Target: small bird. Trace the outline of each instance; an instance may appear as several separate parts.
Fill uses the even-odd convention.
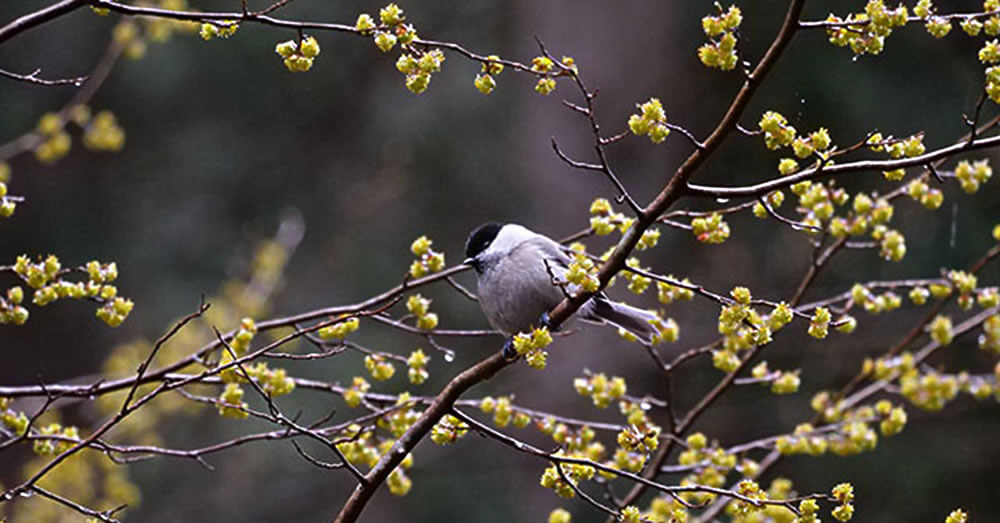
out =
[[[564,289],[560,285],[571,261],[560,245],[551,239],[517,224],[489,222],[478,227],[470,233],[465,246],[465,263],[476,269],[479,302],[490,324],[508,337],[529,330],[534,326],[548,326],[548,312],[564,299],[567,293],[578,291],[572,285]],[[611,300],[602,292],[595,295],[579,308],[575,315],[584,320],[601,324],[608,323],[626,330],[648,342],[657,331],[650,322],[659,319],[654,313]],[[511,347],[505,346],[504,355],[512,356]]]

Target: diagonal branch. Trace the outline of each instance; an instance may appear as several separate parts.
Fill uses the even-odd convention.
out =
[[[441,417],[450,412],[455,402],[466,390],[479,383],[487,380],[512,363],[504,358],[499,351],[463,372],[450,381],[414,424],[395,442],[390,450],[384,454],[366,476],[366,482],[358,484],[334,521],[338,523],[344,523],[356,521],[370,499],[378,488],[416,445],[431,429]]]
[[[737,127],[738,122],[755,92],[790,42],[796,31],[799,17],[804,6],[805,0],[791,0],[782,25],[763,58],[747,77],[743,85],[731,103],[725,115],[704,143],[704,147],[695,150],[675,172],[665,186],[632,227],[622,237],[608,261],[601,269],[600,278],[603,284],[620,269],[647,227],[685,192],[688,182],[696,171]],[[722,394],[742,368],[746,367],[753,358],[752,352],[741,364],[738,369],[721,380],[699,406],[703,409]],[[668,457],[672,445],[668,442],[660,448],[643,475],[647,478],[652,477]],[[624,505],[632,504],[644,493],[646,486],[638,483],[623,500]],[[697,407],[674,428],[675,433],[682,433],[696,417],[696,412],[700,412]],[[549,317],[557,317],[558,308]]]

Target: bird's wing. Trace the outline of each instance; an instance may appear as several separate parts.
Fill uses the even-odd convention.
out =
[[[540,269],[545,271],[549,277],[547,282],[549,289],[556,288],[561,296],[578,294],[582,290],[580,286],[575,284],[567,284],[564,277],[568,269],[571,260],[564,247],[552,240],[542,235],[538,235],[519,244],[516,250],[521,252],[525,259],[539,259],[542,266]],[[599,299],[607,299],[606,294],[602,291],[594,295]]]
[[[655,332],[649,322],[656,319],[656,315],[648,311],[610,300],[605,292],[601,291],[579,309],[578,317],[585,321],[598,324],[609,323],[615,326],[624,328],[648,342]],[[540,259],[550,277],[565,281],[564,275],[568,269],[571,259],[562,246],[554,241],[544,236],[539,235],[519,244],[516,250],[527,259]],[[576,294],[582,290],[578,285],[570,284],[558,291],[563,294]],[[550,281],[549,293],[558,286]]]
[[[561,245],[544,236],[536,235],[536,236],[523,242],[518,245],[517,250],[524,249],[536,252],[543,265],[543,270],[547,265],[556,275],[561,276],[568,267],[571,261],[569,257],[564,251]]]

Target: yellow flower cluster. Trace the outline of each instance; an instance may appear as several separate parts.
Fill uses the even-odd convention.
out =
[[[934,411],[941,410],[947,402],[955,398],[960,389],[959,380],[954,376],[941,374],[933,370],[923,375],[915,369],[906,370],[899,380],[901,394],[915,405],[925,410]]]
[[[639,523],[643,521],[641,512],[637,507],[633,505],[629,505],[622,509],[620,515],[619,520],[628,523]]]
[[[225,20],[221,22],[205,23],[201,24],[199,33],[202,39],[206,40],[210,40],[214,38],[228,38],[234,34],[238,30],[239,26],[235,20]]]
[[[692,220],[692,231],[698,241],[705,243],[720,244],[730,237],[730,229],[728,223],[723,220],[721,215],[717,213],[713,213],[710,217],[706,218],[699,217]]]
[[[420,278],[429,274],[441,271],[445,266],[445,255],[432,249],[432,240],[425,236],[421,236],[412,242],[410,250],[418,258],[410,265],[409,274],[415,278]]]
[[[775,449],[782,454],[799,454],[820,455],[826,452],[829,448],[829,444],[827,440],[823,435],[815,433],[815,428],[810,424],[800,424],[795,429],[793,434],[778,437],[775,441]]]
[[[244,375],[236,365],[230,365],[235,359],[246,354],[252,340],[258,331],[255,322],[250,318],[246,317],[241,320],[240,326],[229,342],[229,347],[233,350],[222,349],[219,364],[220,367],[228,366],[220,372],[220,377],[224,383],[241,383],[246,381]]]
[[[420,349],[416,349],[411,353],[407,359],[408,371],[408,379],[412,384],[419,385],[425,382],[429,376],[426,366],[430,358]]]
[[[800,159],[805,159],[814,154],[818,154],[823,158],[828,157],[832,142],[827,129],[822,127],[806,136],[796,136],[791,144],[794,155]],[[779,162],[779,172],[782,166]],[[790,166],[786,165],[786,169]],[[788,126],[792,129],[795,128]]]
[[[410,45],[419,38],[413,25],[405,23],[406,19],[401,8],[393,2],[380,9],[378,22],[370,15],[363,13],[358,16],[354,29],[361,35],[372,35],[375,46],[383,52],[389,52],[398,42],[404,51],[396,63],[397,69],[405,75],[405,85],[412,93],[419,94],[425,91],[429,85],[432,73],[440,71],[440,67],[445,58],[440,49],[423,50]]]
[[[257,332],[257,327],[253,319],[248,317],[243,317],[240,322],[240,326],[230,342],[230,346],[237,355],[241,356],[246,353],[252,340]]]
[[[596,292],[600,287],[600,281],[598,277],[598,268],[594,261],[581,252],[575,252],[564,276],[568,283],[577,286],[585,292]]]
[[[677,301],[688,301],[694,298],[694,291],[688,288],[673,285],[662,281],[657,282],[658,299],[661,303],[668,304]],[[684,278],[681,282],[687,284],[691,283],[688,278]],[[677,280],[672,274],[666,277],[672,280]]]
[[[219,398],[217,407],[221,416],[237,419],[246,419],[250,413],[246,410],[249,405],[241,400],[245,392],[238,383],[228,383]]]
[[[654,320],[650,320],[650,323],[656,331],[650,342],[655,345],[665,342],[670,343],[676,342],[679,337],[679,324],[672,318],[662,319],[658,317]]]
[[[610,460],[603,462],[609,467],[636,472],[642,469],[650,455],[652,450],[658,448],[662,428],[650,420],[643,405],[624,399],[619,401],[619,410],[626,417],[628,429],[618,432],[617,439],[618,447]],[[588,443],[584,450],[592,460],[598,460],[604,452],[604,448],[598,443]],[[602,471],[602,475],[609,478],[614,477]]]
[[[855,284],[851,289],[851,299],[853,304],[862,306],[868,313],[875,314],[892,311],[900,307],[902,303],[901,297],[891,290],[877,296],[868,288],[860,284]],[[910,296],[914,303],[923,296],[918,290],[922,290],[926,293],[926,289],[918,287],[911,291]]]
[[[147,48],[146,43],[141,34],[138,24],[132,21],[124,21],[117,24],[112,31],[112,35],[115,42],[124,48],[124,52],[125,56],[131,59],[138,59],[144,56]]]
[[[514,349],[518,355],[524,355],[525,359],[529,366],[538,370],[542,370],[546,367],[547,353],[544,349],[552,343],[553,339],[547,328],[543,327],[533,329],[530,333],[519,333],[514,336],[512,340],[512,344]]]
[[[796,129],[788,123],[786,118],[782,115],[774,111],[767,111],[762,116],[758,126],[764,134],[766,148],[773,150],[791,145],[794,141],[796,137]]]
[[[264,392],[273,397],[284,395],[291,393],[295,387],[295,383],[293,379],[287,375],[287,371],[282,368],[269,369],[265,362],[260,362],[246,368],[247,374],[258,383]]]
[[[118,124],[114,114],[110,111],[105,110],[98,113],[93,119],[86,123],[84,128],[83,143],[86,147],[92,150],[103,151],[118,151],[122,149],[125,141],[125,132]]]
[[[949,345],[954,337],[952,321],[949,317],[941,315],[937,315],[928,327],[928,330],[932,339],[941,345]]]
[[[558,74],[556,63],[551,59],[545,56],[536,56],[532,61],[531,71],[541,76],[536,83],[535,87],[535,91],[543,95],[547,95],[556,89],[556,80],[549,74]],[[574,61],[571,57],[564,57],[562,61],[562,64],[575,70]]]
[[[39,432],[41,436],[64,438],[67,439],[38,439],[33,442],[33,450],[37,455],[47,456],[58,455],[70,449],[80,438],[78,428],[74,426],[64,427],[58,423],[52,423],[42,428]]]
[[[43,139],[34,149],[34,155],[41,163],[52,163],[65,156],[71,148],[72,142],[70,135],[64,129],[65,122],[59,114],[51,113],[46,113],[41,117],[37,126],[37,131]]]
[[[686,439],[687,448],[678,457],[678,464],[688,466],[694,466],[694,471],[682,479],[681,485],[703,485],[713,487],[720,487],[724,486],[728,473],[737,467],[737,455],[727,453],[714,442],[710,445],[707,437],[702,433],[698,432],[689,435]],[[702,492],[688,492],[681,495],[685,502],[697,504],[709,502],[715,498],[714,494]]]
[[[808,331],[809,335],[819,339],[825,338],[828,334],[828,328],[831,321],[831,316],[829,310],[824,307],[817,307],[814,311]]]
[[[413,294],[407,300],[407,310],[417,318],[417,327],[423,330],[433,330],[438,324],[438,317],[436,313],[430,312],[429,308],[432,301],[419,294]]]
[[[29,313],[27,309],[21,305],[24,297],[23,289],[19,286],[15,286],[8,289],[6,293],[6,300],[0,295],[0,324],[8,324],[21,325],[25,323],[29,317]]]
[[[377,420],[377,425],[390,431],[396,437],[402,436],[419,417],[419,413],[413,409],[414,402],[408,392],[404,392],[398,396],[395,405],[397,408],[391,412],[381,417]]]
[[[348,406],[352,407],[356,407],[360,405],[363,399],[363,395],[370,389],[370,384],[363,377],[355,376],[352,381],[352,384],[350,388],[345,388],[342,393],[344,399]]]
[[[629,229],[633,223],[633,219],[625,217],[623,213],[614,212],[609,201],[604,198],[597,198],[592,203],[590,207],[590,221],[591,229],[599,236],[608,235],[616,229],[623,233]]]
[[[374,430],[367,430],[356,424],[351,424],[344,431],[339,438],[343,441],[336,443],[336,447],[343,455],[347,461],[355,465],[366,465],[371,468],[378,462],[380,455],[376,444]],[[405,467],[406,460],[403,463]]]
[[[1000,354],[1000,314],[994,314],[985,320],[982,325],[983,332],[978,339],[978,344],[981,349],[991,351]]]
[[[37,159],[44,163],[52,163],[68,154],[72,145],[72,140],[65,128],[67,121],[71,121],[83,130],[83,143],[88,149],[100,151],[118,151],[123,147],[125,140],[125,132],[118,124],[112,111],[103,110],[92,118],[90,108],[85,105],[77,105],[70,109],[67,116],[68,120],[59,114],[47,113],[40,118],[36,131],[43,139],[35,146],[34,153]]]
[[[400,56],[396,63],[397,70],[405,75],[405,84],[409,90],[416,94],[420,94],[428,87],[432,73],[439,72],[445,57],[441,49],[433,49],[417,54],[416,49],[411,53],[405,53]]]
[[[17,203],[8,193],[7,183],[10,181],[11,175],[10,165],[5,162],[0,162],[0,217],[7,218],[13,215],[16,209]]]
[[[651,142],[659,144],[664,141],[671,131],[666,125],[667,121],[665,113],[659,98],[650,98],[648,101],[638,106],[640,112],[629,117],[628,125],[632,133],[638,136],[647,135]]]
[[[620,447],[630,452],[647,453],[651,452],[657,449],[659,445],[660,427],[653,425],[648,425],[641,427],[637,425],[631,425],[618,432],[616,440]]]
[[[344,432],[336,446],[348,461],[355,465],[365,465],[371,468],[377,463],[381,455],[389,452],[396,441],[389,438],[377,443],[373,430],[364,431],[358,424],[351,424]],[[406,495],[412,487],[412,480],[406,475],[405,470],[411,468],[414,461],[411,454],[407,454],[398,467],[392,471],[387,479],[387,484],[391,494],[400,496]]]
[[[643,294],[652,282],[652,279],[635,272],[625,269],[619,273],[628,283],[628,289],[635,294]],[[626,260],[626,267],[636,268],[634,269],[644,270],[637,258],[631,257]]]
[[[848,202],[849,195],[842,189],[808,181],[804,181],[791,185],[791,191],[798,197],[799,205],[799,211],[804,216],[799,220],[804,224],[819,229],[823,228],[823,223],[829,221],[829,229],[842,236],[846,234],[845,229],[846,220],[840,217],[833,217],[837,206],[841,206]],[[816,229],[806,229],[807,234],[817,234]]]
[[[827,31],[830,43],[839,47],[849,47],[856,55],[867,54],[879,54],[884,47],[885,38],[889,36],[894,28],[905,25],[908,19],[907,8],[901,4],[894,9],[887,8],[882,0],[870,0],[866,5],[864,13],[851,13],[844,19],[831,14],[826,21],[832,25]]]
[[[406,474],[402,468],[397,468],[388,476],[386,483],[391,494],[399,496],[406,495],[412,487],[412,481]]]
[[[360,323],[359,319],[355,316],[335,323],[331,325],[324,326],[317,331],[318,336],[324,340],[343,340],[346,336],[355,331],[359,328]]]
[[[779,330],[789,323],[793,317],[792,309],[784,302],[779,303],[768,316],[762,315],[750,305],[752,299],[749,289],[737,286],[731,293],[735,298],[733,302],[721,308],[718,320],[718,332],[724,336],[722,348],[713,352],[713,366],[725,372],[733,372],[741,364],[738,352],[772,342],[772,333]],[[796,385],[797,376],[793,374],[783,379],[782,390],[790,391]]]
[[[562,508],[556,508],[549,513],[548,519],[548,523],[571,523],[571,514],[566,510]]]
[[[799,388],[801,380],[799,376],[800,370],[790,371],[771,371],[766,361],[763,361],[753,367],[750,375],[766,384],[770,384],[771,391],[775,394],[788,394],[797,392]]]
[[[478,91],[485,95],[490,95],[496,86],[495,76],[499,75],[504,70],[504,65],[499,62],[500,57],[496,55],[490,55],[482,65],[481,72],[474,78],[474,85]]]
[[[505,397],[495,398],[488,396],[482,399],[479,404],[480,410],[485,413],[493,413],[493,423],[502,428],[512,424],[518,428],[526,427],[531,421],[531,417],[523,411],[517,409],[512,405],[510,397]]]
[[[868,233],[872,239],[879,243],[879,251],[882,258],[888,261],[899,262],[907,252],[905,237],[900,231],[890,228],[886,225],[894,216],[894,207],[884,197],[874,201],[867,194],[858,192],[853,199],[852,211],[845,216],[832,216],[834,210],[832,206],[825,207],[822,214],[814,211],[812,224],[819,225],[819,220],[829,219],[827,230],[835,237],[858,236]],[[841,205],[847,202],[847,194],[838,189],[832,199],[834,204]],[[811,184],[801,189],[802,194],[810,194],[822,186],[818,184]],[[799,190],[798,183],[792,190]],[[804,199],[800,195],[800,202]]]
[[[117,278],[117,268],[114,262],[103,265],[96,261],[89,262],[84,270],[88,273],[89,278],[87,282],[71,282],[62,278],[70,270],[63,270],[60,260],[56,256],[52,255],[33,263],[25,254],[17,258],[13,267],[14,272],[30,287],[34,289],[32,301],[35,305],[44,306],[60,298],[91,299],[103,304],[96,311],[96,316],[110,326],[115,327],[119,326],[131,311],[134,305],[131,300],[117,296],[118,291],[116,286],[109,284]],[[23,290],[19,287],[11,287],[7,293],[7,299],[0,298],[0,322],[5,323],[23,324],[28,319],[28,313],[20,304],[24,297]]]
[[[579,395],[590,397],[594,405],[600,408],[605,408],[610,405],[611,401],[623,397],[626,392],[627,388],[624,378],[616,376],[609,379],[605,373],[598,373],[582,377],[575,378],[573,382],[574,388]]]
[[[702,18],[702,28],[709,40],[698,49],[698,56],[702,63],[706,66],[728,71],[734,69],[738,62],[738,56],[736,48],[737,41],[736,32],[742,21],[742,12],[737,6],[731,6],[723,12],[720,4],[719,9],[719,14],[715,16],[709,15]]]
[[[883,436],[891,436],[897,434],[902,431],[907,421],[907,415],[905,409],[901,406],[893,407],[891,403],[887,400],[881,400],[875,404],[875,411],[881,419],[879,427]]]
[[[831,493],[834,499],[841,504],[832,511],[832,516],[839,521],[847,521],[851,519],[854,510],[853,506],[854,494],[853,486],[849,483],[840,483],[833,488]]]
[[[29,424],[29,420],[24,412],[16,412],[10,408],[12,401],[8,398],[0,397],[0,422],[8,429],[18,436],[23,435],[27,432]]]
[[[597,470],[593,466],[578,464],[564,463],[551,465],[545,469],[540,481],[542,487],[554,490],[557,495],[564,498],[572,498],[575,494],[573,487],[583,480],[591,480]],[[564,457],[578,457],[561,451],[554,454],[555,458]],[[563,479],[556,467],[561,467],[563,473],[572,485]]]
[[[910,182],[907,186],[907,195],[929,210],[934,210],[940,208],[944,198],[941,190],[936,188],[932,188],[922,179],[918,178]]]
[[[315,58],[320,52],[320,47],[316,38],[312,36],[302,38],[298,41],[290,40],[277,44],[274,51],[281,57],[286,68],[292,72],[305,72],[310,70],[313,64]]]
[[[364,364],[366,369],[376,381],[385,381],[392,378],[395,373],[395,367],[388,358],[381,354],[368,354],[364,359]]]
[[[747,478],[742,480],[737,484],[736,491],[750,500],[760,501],[768,499],[767,493],[762,489],[756,481]],[[757,514],[762,512],[764,505],[758,504],[740,499],[736,499],[731,504],[733,517],[741,518]]]
[[[731,516],[734,523],[753,523],[763,521],[778,521],[792,523],[818,523],[818,519],[809,517],[818,511],[819,507],[814,498],[808,498],[801,501],[798,517],[788,506],[770,503],[762,504],[758,507],[741,500],[732,500],[726,506],[726,513]],[[754,499],[775,501],[788,500],[797,496],[791,480],[781,477],[773,479],[766,492],[754,483],[739,487],[739,491]]]
[[[448,415],[443,418],[432,428],[431,435],[432,441],[439,445],[447,445],[455,442],[468,432],[469,426],[457,418],[451,415]]]
[[[992,170],[987,159],[982,159],[973,164],[966,160],[959,162],[955,169],[955,175],[958,180],[963,191],[970,194],[974,193],[978,190],[980,186],[988,181],[992,174]]]
[[[679,501],[666,495],[656,497],[652,500],[648,509],[644,516],[648,521],[676,523],[687,523],[689,520],[689,514],[686,507]]]

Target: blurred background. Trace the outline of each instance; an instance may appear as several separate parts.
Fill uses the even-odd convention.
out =
[[[121,59],[90,106],[113,111],[128,137],[121,153],[96,153],[82,147],[74,130],[72,151],[55,165],[42,165],[29,153],[13,159],[10,192],[28,199],[0,228],[0,264],[10,264],[18,254],[58,254],[66,265],[115,260],[121,273],[117,287],[137,304],[126,324],[111,330],[93,317],[93,304],[65,301],[35,309],[26,327],[0,326],[0,385],[52,382],[98,373],[112,348],[137,339],[154,339],[228,281],[248,276],[255,250],[290,215],[300,216],[306,231],[271,302],[269,318],[359,301],[399,283],[412,260],[409,243],[426,233],[451,264],[460,262],[466,233],[486,220],[515,221],[557,238],[586,228],[590,201],[615,195],[604,177],[570,169],[551,152],[552,136],[574,158],[592,161],[588,122],[559,102],[581,100],[566,81],[547,98],[534,92],[532,78],[504,71],[492,96],[482,96],[471,84],[480,67],[451,53],[422,96],[409,93],[394,65],[399,49],[383,54],[364,38],[318,31],[322,51],[310,73],[289,74],[274,51],[275,43],[297,37],[294,31],[245,23],[232,38],[204,41],[193,32],[149,45],[141,60]],[[740,86],[740,76],[701,67],[695,51],[704,40],[699,19],[714,10],[712,2],[400,2],[422,37],[460,43],[471,50],[527,62],[538,53],[536,35],[555,56],[573,56],[588,87],[598,88],[597,113],[606,134],[621,132],[636,103],[659,96],[670,120],[704,139]],[[889,37],[882,56],[860,58],[828,44],[822,31],[801,31],[747,111],[741,125],[753,129],[764,110],[778,110],[803,132],[826,126],[836,144],[852,145],[874,129],[901,137],[925,130],[928,150],[952,143],[967,130],[961,116],[973,110],[983,88],[983,68],[975,56],[984,38],[969,38],[957,28],[940,41],[913,25]],[[938,414],[909,407],[910,423],[901,435],[880,441],[878,451],[849,457],[788,457],[765,478],[790,477],[799,492],[826,491],[841,480],[854,482],[862,521],[939,521],[960,505],[978,522],[1000,519],[996,499],[1000,407],[961,396]],[[210,457],[214,473],[189,460],[155,459],[127,467],[142,499],[126,513],[131,521],[327,521],[354,486],[347,472],[321,470],[303,461],[287,443],[249,445]],[[364,521],[540,521],[557,505],[573,511],[575,521],[601,521],[604,517],[579,500],[563,500],[537,485],[545,464],[472,435],[445,449],[423,441],[416,450],[411,493],[399,499],[383,488],[364,513]],[[814,392],[850,379],[866,355],[878,355],[926,312],[908,305],[886,317],[860,313],[857,333],[813,342],[800,325],[779,336],[765,354],[772,368],[803,368],[803,387],[797,395],[775,398],[764,387],[745,387],[724,396],[696,427],[724,445],[785,432],[812,415],[807,402]],[[841,252],[805,298],[810,300],[843,292],[855,281],[938,276],[940,268],[965,268],[991,245],[990,230],[1000,215],[994,181],[972,197],[947,183],[943,208],[928,212],[908,199],[897,204],[894,225],[907,235],[908,254],[902,263],[883,263],[874,251]],[[746,214],[731,217],[732,239],[720,246],[698,244],[689,232],[664,229],[658,248],[643,255],[643,263],[722,292],[743,284],[765,299],[789,299],[811,259],[805,236]],[[515,404],[594,420],[621,421],[615,408],[600,411],[572,390],[572,379],[588,369],[626,377],[632,395],[662,395],[664,384],[645,353],[607,329],[586,327],[552,347],[546,372],[518,365],[471,391],[468,396],[516,394]],[[46,77],[85,75],[100,58],[119,18],[82,9],[0,46],[0,68],[25,73],[40,67]],[[433,394],[462,369],[500,347],[500,338],[444,339],[458,357],[448,364],[422,340],[365,322],[356,339],[367,346],[404,355],[422,344],[432,358],[428,383],[411,388],[401,373],[375,391]],[[692,148],[676,132],[660,147],[633,136],[608,149],[618,174],[641,204],[650,200]],[[43,113],[60,109],[73,94],[73,87],[42,87],[0,80],[0,144],[32,130]],[[780,154],[763,151],[760,138],[734,136],[697,174],[697,182],[734,185],[772,178]],[[187,449],[269,427],[259,421],[231,421],[208,408],[161,424],[162,444]],[[758,60],[780,25],[786,1],[743,2],[742,57]],[[360,11],[378,16],[379,2],[297,0],[276,13],[282,18],[353,23]],[[717,306],[697,299],[665,309],[681,326],[680,350],[714,340]],[[445,285],[422,289],[447,328],[486,328],[480,309]],[[287,364],[291,375],[344,383],[365,372],[360,354],[350,353],[335,359]],[[706,359],[685,367],[673,384],[679,408],[691,407],[721,376]],[[974,333],[959,340],[931,364],[989,373],[995,360],[976,348]],[[340,420],[350,415],[338,397],[298,390],[278,403],[288,412],[316,417],[336,406]],[[863,8],[864,1],[810,2],[804,18],[814,20]],[[17,483],[29,451],[0,453],[0,483]],[[849,190],[891,189],[877,172],[852,174],[841,181]],[[2,23],[47,4],[38,0],[6,0],[0,7]],[[655,308],[655,294],[633,297],[619,286],[610,291],[616,298]],[[81,406],[65,414],[86,429],[100,418]],[[238,1],[191,1],[198,10],[237,10]],[[551,446],[536,430],[509,429],[530,442]],[[955,1],[946,6],[955,12],[974,12],[979,3]],[[993,265],[980,274],[980,283],[996,284],[1000,271]],[[720,203],[682,200],[681,206],[707,210]],[[604,252],[608,238],[589,241],[592,252]],[[474,289],[474,275],[465,272],[457,279]],[[996,105],[986,102],[983,119],[996,115]]]

